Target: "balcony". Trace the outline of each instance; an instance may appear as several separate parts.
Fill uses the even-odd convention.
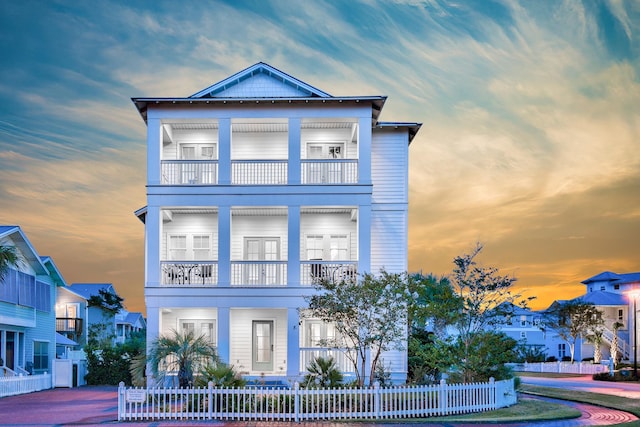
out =
[[[232,177],[231,182],[235,185],[282,185],[287,184],[287,176],[288,160],[232,160]]]
[[[301,180],[302,184],[356,184],[358,181],[358,159],[303,159],[301,162]]]
[[[74,337],[78,337],[82,334],[83,328],[83,318],[71,318],[65,317],[63,318],[56,318],[56,332],[63,334],[73,334]]]
[[[276,287],[287,286],[287,261],[231,261],[231,286]]]
[[[180,262],[174,261],[161,261],[162,279],[162,285],[166,286],[191,287],[216,286],[218,282],[218,264],[214,261],[184,261]]]
[[[217,176],[218,162],[209,160],[163,160],[161,163],[162,184],[167,185],[213,185],[217,184]]]
[[[311,260],[301,262],[301,275],[300,282],[302,286],[310,286],[318,284],[324,281],[339,283],[345,281],[357,281],[357,262],[353,261],[333,261]]]

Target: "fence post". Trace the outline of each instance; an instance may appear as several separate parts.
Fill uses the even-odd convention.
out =
[[[299,403],[299,383],[295,381],[294,386],[294,418],[296,423],[300,422],[299,415],[300,404]]]
[[[447,415],[447,405],[448,407],[447,400],[448,402],[447,389],[446,380],[442,379],[440,381],[440,386],[438,404],[440,411],[440,415]]]
[[[209,380],[208,385],[207,395],[208,397],[208,419],[212,419],[213,417],[213,382]]]
[[[381,418],[380,414],[381,410],[380,387],[378,382],[375,382],[373,387],[374,395],[374,412],[373,417],[374,419]]]
[[[119,384],[118,391],[118,422],[122,421],[122,420],[124,413],[124,389],[125,384],[121,381]]]
[[[489,380],[489,408],[492,409],[496,409],[497,405],[497,385],[495,381],[494,377],[490,377]]]

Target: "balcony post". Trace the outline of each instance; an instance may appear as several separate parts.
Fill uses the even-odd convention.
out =
[[[358,209],[358,263],[357,268],[358,274],[366,273],[371,273],[371,205],[360,205]]]
[[[359,117],[358,134],[358,183],[368,185],[372,183],[371,178],[371,155],[372,145],[371,122],[371,117]]]
[[[156,287],[160,286],[161,278],[160,247],[160,232],[161,228],[160,209],[158,206],[148,206],[145,221],[145,258],[146,262],[145,275],[145,287]]]
[[[296,377],[301,373],[300,360],[300,343],[299,338],[300,334],[299,315],[297,308],[287,308],[287,322],[288,326],[287,341],[287,377]]]
[[[231,210],[230,206],[219,206],[218,209],[218,287],[226,287],[230,286],[231,280],[231,256],[230,252],[231,232]]]
[[[292,287],[300,287],[300,244],[300,206],[288,206],[288,251],[287,282],[287,286]]]
[[[217,121],[219,126],[218,133],[218,184],[223,185],[231,185],[231,145],[232,141],[231,122],[230,118],[221,118]]]
[[[288,148],[289,146],[288,155],[288,184],[300,184],[301,182],[301,120],[298,118],[289,118],[288,129]]]
[[[147,123],[148,132],[147,133],[147,147],[148,152],[147,157],[147,179],[148,185],[161,185],[161,152],[162,126],[159,119],[149,117]]]

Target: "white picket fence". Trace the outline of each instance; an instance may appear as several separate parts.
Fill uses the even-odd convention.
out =
[[[27,375],[23,376],[21,375],[0,377],[0,397],[4,397],[9,396],[29,393],[52,388],[52,378],[51,374],[45,373],[46,374],[34,375]]]
[[[207,388],[180,389],[176,388],[127,388],[121,382],[118,393],[118,421],[153,420],[196,420],[289,421],[410,418],[448,415],[491,410],[515,404],[517,400],[513,379],[484,383],[462,384],[447,384],[443,381],[438,385],[382,388],[302,389],[296,384],[290,389],[268,387],[244,388],[214,388],[211,382]]]
[[[555,373],[561,373],[582,374],[589,375],[609,371],[608,365],[604,364],[594,364],[590,362],[542,362],[538,363],[528,363],[510,364],[515,371],[528,372]]]

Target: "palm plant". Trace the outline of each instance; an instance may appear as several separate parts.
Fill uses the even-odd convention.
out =
[[[201,371],[201,375],[197,377],[196,384],[197,386],[206,387],[210,381],[212,382],[214,387],[242,387],[246,385],[246,380],[235,371],[233,367],[221,362],[216,363],[216,364],[204,366]]]
[[[18,265],[19,259],[17,249],[13,246],[8,246],[0,245],[0,282],[3,280],[10,267],[14,267]]]
[[[168,336],[162,336],[156,339],[151,345],[148,358],[152,373],[159,383],[163,383],[170,372],[177,372],[179,386],[183,388],[193,385],[194,373],[204,366],[219,362],[215,347],[203,336],[196,336],[193,331],[186,331],[182,333],[172,330]]]
[[[343,384],[343,375],[339,370],[334,359],[331,357],[326,358],[322,357],[315,357],[309,364],[307,368],[308,373],[305,376],[302,383],[305,388],[336,388]]]

